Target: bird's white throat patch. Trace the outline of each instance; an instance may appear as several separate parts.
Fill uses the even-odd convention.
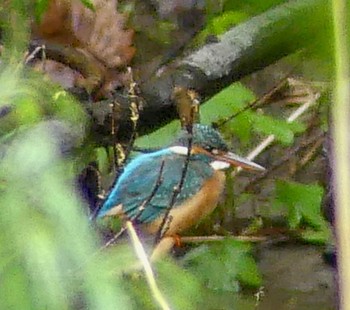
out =
[[[222,170],[226,169],[230,167],[230,164],[226,162],[222,161],[221,161],[215,160],[217,161],[214,161],[210,163],[211,167],[215,170]]]
[[[182,155],[187,155],[188,153],[188,148],[183,146],[173,146],[169,148],[170,151],[177,154]]]

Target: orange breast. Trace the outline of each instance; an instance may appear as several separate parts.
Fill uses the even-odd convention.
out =
[[[176,207],[171,210],[170,214],[172,218],[169,228],[166,232],[164,236],[170,236],[178,234],[196,224],[214,210],[224,189],[225,181],[225,174],[221,171],[215,171],[214,176],[207,180],[201,190],[193,197],[181,205]],[[149,233],[153,234],[157,232],[161,223],[163,218],[162,217],[145,226],[145,228]]]

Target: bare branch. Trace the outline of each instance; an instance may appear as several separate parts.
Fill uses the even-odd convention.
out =
[[[179,194],[180,194],[184,184],[189,164],[190,160],[190,157],[192,149],[193,128],[193,124],[187,124],[187,129],[189,136],[188,138],[187,153],[184,164],[181,174],[181,177],[179,183],[174,187],[172,196],[168,207],[162,221],[155,238],[155,243],[157,243],[162,239],[169,227],[171,221],[170,214],[170,213],[176,202],[176,200]],[[194,110],[191,110],[191,113],[193,114]],[[193,115],[192,114],[191,119],[193,120]]]
[[[137,222],[137,221],[140,217],[148,205],[156,194],[163,181],[162,176],[163,176],[163,172],[165,161],[163,160],[161,164],[160,169],[157,180],[153,189],[148,198],[142,203],[138,209],[138,214],[137,212],[136,216],[131,219],[132,222]]]

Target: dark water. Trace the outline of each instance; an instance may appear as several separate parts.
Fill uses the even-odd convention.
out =
[[[264,291],[265,295],[262,300],[257,309],[299,309],[318,310],[335,309],[335,297],[334,270],[329,266],[324,263],[322,257],[323,249],[319,247],[307,245],[285,245],[281,246],[275,246],[262,250],[259,264],[264,280]]]
[[[207,299],[205,305],[201,305],[201,309],[215,310],[246,309],[272,310],[277,309],[288,310],[292,309],[299,310],[321,310],[336,309],[335,304],[335,288],[333,276],[333,269],[324,263],[322,258],[323,248],[311,245],[287,244],[282,245],[262,246],[258,251],[258,264],[263,277],[263,287],[261,288],[260,301],[257,300],[256,292],[245,292],[237,294],[231,293],[219,293]]]

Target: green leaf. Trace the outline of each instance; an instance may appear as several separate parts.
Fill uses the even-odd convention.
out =
[[[228,126],[232,132],[239,137],[241,141],[247,143],[251,138],[253,131],[260,133],[267,136],[272,134],[275,135],[276,140],[286,145],[290,145],[294,139],[294,133],[299,133],[304,131],[305,127],[303,124],[295,122],[291,123],[287,123],[285,120],[281,120],[271,116],[260,114],[254,111],[246,111],[233,118],[228,124]]]
[[[303,221],[316,229],[321,229],[324,225],[325,221],[322,216],[320,207],[323,195],[323,189],[320,185],[302,184],[293,182],[277,181],[276,184],[276,191],[275,202],[280,205],[286,206],[289,212],[288,220],[291,227],[294,228],[298,227]]]
[[[239,83],[234,83],[210,99],[201,106],[200,112],[201,124],[210,124],[214,122],[217,122],[221,119],[223,119],[244,108],[246,102],[253,101],[254,97],[251,91]],[[180,130],[180,123],[176,120],[159,129],[148,135],[145,135],[136,139],[135,145],[142,148],[161,147],[170,143]]]
[[[280,120],[270,116],[251,112],[246,112],[251,114],[253,125],[254,131],[268,135],[273,134],[277,140],[281,142],[282,144],[289,145],[293,142],[294,138],[294,133],[302,132],[306,128],[301,124],[296,122],[288,123],[284,120]]]
[[[223,13],[223,14],[212,19],[211,24],[209,28],[209,31],[211,31],[211,34],[219,35],[225,32],[232,27],[237,24],[243,21],[248,17],[246,13],[241,11],[230,11]]]
[[[261,286],[262,282],[262,279],[255,261],[252,256],[244,254],[244,256],[238,260],[237,259],[237,263],[238,269],[237,278],[239,282],[246,286],[255,288]]]
[[[172,122],[161,128],[148,135],[145,135],[137,139],[136,138],[135,144],[137,147],[146,148],[154,148],[161,147],[168,144],[172,141],[179,131],[180,129],[180,122],[178,121],[172,121]]]
[[[329,242],[329,241],[331,237],[331,232],[328,226],[324,225],[321,229],[317,231],[310,229],[308,229],[301,234],[302,239],[309,243],[315,244],[318,245],[323,245]]]
[[[288,222],[289,226],[291,229],[295,229],[300,225],[302,218],[302,214],[299,208],[297,207],[291,207],[290,209],[289,207],[289,211]]]
[[[191,271],[209,288],[215,290],[239,292],[240,285],[243,285],[257,287],[261,284],[261,278],[254,261],[250,253],[250,247],[246,244],[231,240],[224,240],[226,241],[204,245],[188,253],[184,259],[185,267]]]
[[[101,173],[103,174],[107,174],[109,169],[110,169],[110,163],[106,149],[107,148],[100,147],[94,149],[95,153],[95,157],[98,164],[98,168]]]
[[[229,29],[235,25],[243,21],[248,17],[246,13],[242,11],[228,11],[220,15],[213,17],[203,30],[199,33],[195,39],[195,44],[199,44],[203,43],[208,36],[213,35],[218,35],[222,34]]]
[[[220,92],[204,103],[201,107],[201,122],[205,124],[210,124],[210,123],[219,121],[220,119],[224,119],[241,110],[246,106],[246,104],[255,99],[254,94],[240,83],[234,83]]]
[[[228,127],[230,131],[238,137],[242,143],[247,144],[248,144],[251,139],[252,135],[253,127],[253,120],[252,113],[249,113],[243,112],[228,122],[226,127]]]

